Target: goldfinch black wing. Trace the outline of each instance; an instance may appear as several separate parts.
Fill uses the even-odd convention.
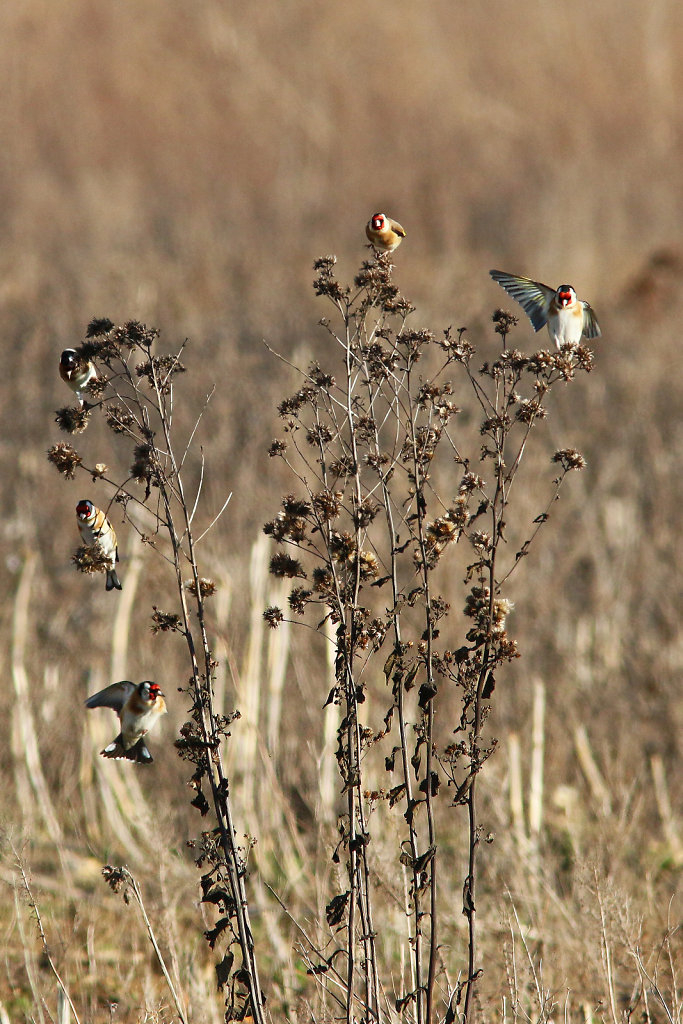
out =
[[[538,331],[547,324],[549,312],[550,303],[555,294],[555,290],[543,284],[522,276],[513,275],[492,269],[490,275],[498,284],[522,306],[531,321],[535,331]]]

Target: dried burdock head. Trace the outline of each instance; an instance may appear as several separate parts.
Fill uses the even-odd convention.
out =
[[[567,471],[574,470],[583,470],[586,466],[586,461],[582,454],[577,450],[572,448],[568,448],[556,451],[552,458],[552,462],[561,463],[562,467]]]
[[[323,371],[317,362],[313,362],[308,369],[308,374],[314,385],[328,394],[336,384],[335,378],[331,375]]]
[[[160,333],[157,328],[147,328],[147,326],[137,321],[131,320],[118,327],[113,328],[111,332],[111,336],[118,344],[129,349],[141,346],[148,349]]]
[[[566,381],[573,379],[576,367],[574,360],[574,345],[567,343],[561,346],[561,350],[554,355],[554,367],[559,373],[562,379]]]
[[[87,360],[95,358],[104,362],[108,365],[114,360],[123,359],[122,348],[111,334],[105,334],[101,336],[93,336],[80,345],[77,349],[78,354]]]
[[[72,557],[72,561],[79,572],[86,574],[93,574],[101,572],[105,572],[112,567],[112,561],[111,556],[105,555],[98,543],[92,546],[82,546],[78,548]]]
[[[396,314],[405,319],[409,315],[414,312],[416,307],[406,298],[396,291],[395,295],[390,295],[385,298],[382,303],[382,307],[385,312]]]
[[[300,561],[295,559],[283,552],[279,552],[272,556],[269,567],[271,574],[277,577],[284,578],[306,578],[306,574]]]
[[[309,445],[316,447],[324,447],[329,444],[333,437],[331,430],[324,424],[315,424],[306,434],[306,440]]]
[[[342,492],[333,492],[326,489],[313,495],[312,505],[320,520],[328,522],[338,517],[341,511],[342,505],[341,499],[342,497]]]
[[[86,332],[86,338],[90,339],[91,338],[100,337],[109,333],[109,332],[114,326],[113,322],[107,318],[93,318],[88,325]]]
[[[217,591],[217,587],[214,581],[207,578],[199,577],[198,580],[200,593],[202,598],[210,597],[215,595]],[[197,595],[197,584],[193,578],[185,582],[185,586],[189,593],[196,597]]]
[[[48,461],[52,463],[60,473],[64,474],[67,479],[73,479],[75,475],[75,470],[82,462],[82,458],[72,446],[65,442],[59,442],[48,450],[47,455]]]
[[[492,546],[491,537],[489,533],[485,531],[475,531],[470,538],[472,544],[474,548],[484,552],[490,551]]]
[[[519,318],[509,312],[502,309],[497,309],[492,316],[492,320],[495,325],[494,331],[499,334],[504,338],[508,335],[512,328],[519,323]]]
[[[290,607],[295,614],[303,615],[307,604],[312,595],[312,591],[301,587],[297,587],[292,590],[289,596],[288,601]]]
[[[311,385],[305,385],[291,397],[282,401],[278,407],[278,411],[281,417],[286,418],[290,416],[296,416],[304,405],[309,404],[315,406],[318,395],[317,389]]]
[[[151,389],[158,389],[161,394],[170,394],[173,376],[178,373],[186,372],[185,366],[173,355],[152,356],[149,360],[136,365],[135,372],[139,378],[145,377]]]
[[[354,284],[358,288],[367,289],[373,300],[390,291],[396,294],[398,289],[391,283],[391,271],[393,266],[389,254],[377,253],[375,259],[363,260],[360,269],[354,280]]]
[[[283,613],[281,609],[275,606],[271,606],[264,611],[263,616],[269,627],[273,629],[277,628],[284,619]]]
[[[166,613],[153,606],[152,625],[151,630],[153,634],[171,631],[182,632],[181,620],[179,615],[172,613]]]
[[[55,421],[62,430],[70,434],[75,434],[83,432],[87,426],[89,418],[89,410],[78,406],[71,407],[67,406],[61,408],[56,411]]]
[[[139,482],[147,484],[158,474],[159,466],[153,446],[145,443],[137,445],[134,449],[133,460],[130,469],[131,476]]]
[[[455,524],[449,518],[445,516],[437,518],[426,526],[426,535],[434,541],[444,545],[448,543],[456,537],[457,531]]]
[[[482,422],[480,429],[480,434],[492,434],[499,430],[505,431],[508,430],[511,424],[511,418],[506,414],[502,415],[497,415],[485,418]]]
[[[115,433],[126,433],[133,429],[135,425],[135,417],[117,403],[113,403],[105,407],[105,416],[106,422],[110,429]]]
[[[279,439],[274,439],[271,443],[268,449],[268,454],[270,457],[283,456],[287,450],[287,443]]]

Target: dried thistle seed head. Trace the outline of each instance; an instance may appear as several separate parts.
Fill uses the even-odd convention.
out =
[[[311,385],[306,385],[300,389],[291,397],[282,401],[278,407],[278,411],[281,417],[286,418],[290,416],[296,416],[304,405],[308,404],[315,405],[317,400],[317,391],[315,387]]]
[[[573,448],[568,448],[556,451],[552,458],[552,462],[557,463],[561,463],[565,471],[576,470],[583,470],[586,466],[586,461],[582,454],[577,450]]]
[[[284,619],[284,616],[281,609],[275,606],[271,606],[264,611],[263,616],[269,627],[273,629],[277,628]]]
[[[307,604],[312,595],[312,591],[301,587],[296,587],[291,592],[288,599],[289,606],[295,614],[303,615]]]
[[[594,354],[591,349],[584,345],[578,345],[574,351],[577,367],[586,372],[591,372],[594,365]]]
[[[199,577],[198,580],[200,593],[202,598],[214,596],[217,591],[217,587],[214,581],[207,578]],[[194,578],[185,582],[185,586],[189,593],[196,597],[197,594],[197,585]]]
[[[356,544],[352,535],[346,531],[342,532],[335,531],[330,534],[329,545],[330,555],[333,560],[342,563],[349,563],[356,553]]]
[[[306,440],[309,445],[316,447],[324,447],[329,444],[333,437],[331,430],[324,424],[315,424],[306,434]]]
[[[269,447],[268,451],[269,457],[283,456],[287,450],[287,443],[279,439],[274,439]]]
[[[82,546],[78,548],[72,557],[72,561],[79,572],[86,574],[94,574],[100,572],[105,572],[112,568],[112,556],[105,554],[97,542],[94,546]]]
[[[105,463],[97,462],[92,471],[92,476],[93,482],[105,476],[109,468]]]
[[[359,573],[361,580],[376,579],[379,575],[379,564],[375,555],[369,551],[360,551],[358,555],[358,563]],[[356,571],[356,559],[354,558],[351,564],[352,571]]]
[[[104,393],[109,383],[107,376],[98,376],[90,380],[86,386],[85,391],[96,400],[100,399]]]
[[[153,446],[146,444],[140,444],[135,447],[134,452],[134,458],[130,468],[130,473],[133,478],[142,483],[148,483],[158,472],[159,466]]]
[[[157,328],[147,328],[146,325],[134,320],[131,320],[118,327],[114,327],[111,332],[111,336],[118,344],[129,349],[141,346],[148,349],[160,333]]]
[[[346,477],[350,475],[354,472],[354,463],[353,458],[349,455],[341,455],[339,458],[330,463],[329,468],[330,473],[337,478]]]
[[[493,365],[495,367],[504,370],[508,370],[519,371],[525,369],[529,361],[529,357],[523,354],[519,350],[513,349],[503,351]]]
[[[113,322],[107,318],[93,318],[88,325],[86,331],[86,338],[90,339],[91,338],[100,337],[109,333],[109,332],[114,326]]]
[[[132,429],[135,425],[135,420],[132,414],[128,413],[123,407],[115,403],[113,403],[105,407],[105,416],[106,422],[110,429],[115,433],[125,433]]]
[[[139,378],[145,377],[151,389],[157,389],[163,394],[170,393],[173,376],[178,373],[186,372],[185,366],[173,355],[152,356],[149,360],[135,366],[135,372]]]
[[[81,433],[86,429],[88,423],[90,412],[84,407],[77,406],[71,407],[66,406],[61,408],[56,411],[55,421],[62,431],[72,434]]]
[[[555,355],[549,351],[542,349],[530,356],[526,367],[527,371],[533,374],[540,375],[554,368],[555,364]]]
[[[514,604],[509,599],[503,598],[499,598],[494,600],[493,604],[491,628],[494,634],[502,634],[505,629],[507,615],[514,609]]]
[[[336,255],[328,255],[315,260],[313,266],[318,276],[314,279],[313,286],[316,295],[328,297],[336,302],[343,302],[350,294],[348,287],[343,289],[334,276],[333,269],[337,261]]]
[[[181,620],[179,616],[173,613],[166,613],[161,611],[155,606],[153,606],[152,625],[151,630],[154,635],[160,632],[176,631],[180,631]]]
[[[64,474],[67,479],[73,479],[75,475],[75,470],[82,462],[82,458],[72,446],[65,442],[59,442],[48,450],[47,455],[48,461],[52,463],[60,473]]]
[[[271,558],[269,567],[271,574],[277,577],[286,578],[306,578],[306,574],[300,561],[295,559],[283,552],[278,552]]]
[[[502,336],[506,337],[510,330],[519,323],[519,318],[509,312],[502,309],[497,309],[492,316],[492,320],[496,326],[494,330]]]
[[[469,494],[477,490],[482,490],[485,486],[485,482],[481,477],[474,473],[468,471],[463,476],[459,488],[460,494]]]
[[[313,496],[312,504],[319,518],[327,522],[339,516],[342,506],[342,492],[334,492],[326,489]]]
[[[332,571],[327,567],[317,567],[313,570],[312,577],[313,587],[316,592],[323,594],[331,591],[334,583],[334,577]]]
[[[489,533],[485,531],[475,531],[470,538],[472,544],[475,548],[485,552],[490,550],[492,545],[491,542],[491,537]]]
[[[521,422],[529,424],[536,419],[543,419],[547,417],[547,411],[540,403],[540,398],[537,397],[533,399],[521,399],[519,403],[519,407],[516,412],[516,419]]]
[[[453,503],[446,513],[446,518],[459,530],[464,529],[468,524],[470,517],[468,509],[468,500],[466,496],[462,495],[454,499]]]
[[[318,363],[314,362],[309,365],[308,374],[315,386],[326,392],[330,392],[336,383],[335,378],[331,375],[323,371]]]
[[[360,528],[365,528],[370,525],[377,515],[380,510],[380,506],[371,499],[366,497],[361,502],[359,506],[355,509],[353,516],[354,525]]]

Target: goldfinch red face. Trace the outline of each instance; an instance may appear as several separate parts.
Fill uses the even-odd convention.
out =
[[[77,504],[76,511],[77,517],[81,520],[85,521],[91,518],[95,508],[89,500],[82,500]]]
[[[145,702],[154,703],[158,697],[163,696],[160,686],[155,683],[146,681],[140,684],[139,691],[141,697]]]
[[[386,219],[384,215],[380,213],[377,213],[372,216],[371,221],[372,226],[373,230],[378,231],[382,231],[386,226]]]
[[[566,285],[562,285],[557,289],[556,296],[556,300],[559,307],[564,308],[574,303],[576,299],[576,294],[572,286]]]

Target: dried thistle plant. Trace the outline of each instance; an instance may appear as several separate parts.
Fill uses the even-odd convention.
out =
[[[592,355],[587,348],[525,354],[506,346],[518,318],[499,310],[492,318],[502,346],[496,358],[474,369],[475,350],[462,328],[439,336],[406,322],[413,309],[394,284],[388,255],[363,262],[352,288],[337,281],[334,256],[316,260],[314,289],[334,310],[321,324],[336,347],[337,359],[324,368],[316,362],[301,371],[302,385],[278,406],[284,436],[271,442],[268,455],[283,459],[298,484],[263,530],[278,545],[269,565],[272,575],[293,581],[287,609],[268,607],[264,616],[273,629],[288,616],[314,611],[317,629],[331,623],[335,639],[335,686],[327,698],[341,707],[336,757],[346,808],[332,860],[345,863],[344,890],[330,895],[326,919],[336,945],[344,944],[345,1015],[377,1021],[396,1011],[419,1024],[438,1018],[471,1020],[477,976],[476,892],[480,841],[476,779],[497,745],[487,731],[497,673],[520,653],[507,628],[513,602],[504,589],[544,523],[568,471],[582,467],[582,456],[566,448],[553,456],[563,472],[548,483],[548,500],[514,554],[507,548],[507,532],[515,514],[512,492],[535,425],[547,415],[547,401],[554,386],[592,368]],[[405,912],[411,926],[405,955],[411,959],[413,985],[388,1006],[382,993],[391,987],[383,974],[375,929],[371,860],[373,807],[384,803],[402,832],[395,859],[408,871]],[[467,965],[447,965],[467,980],[443,1000],[436,978],[444,966],[439,951],[439,916],[453,911],[438,905],[437,874],[443,855],[434,803],[446,793],[453,808],[466,808],[470,852],[463,868],[463,910],[468,922]],[[463,544],[468,554],[461,600],[467,627],[459,637],[446,621],[455,595],[444,596],[437,588],[453,585],[449,553]],[[443,695],[460,693],[460,709],[450,728],[457,741],[438,745],[434,710],[449,708]],[[378,664],[386,681],[385,705],[370,723],[361,714]],[[369,750],[390,745],[383,762],[390,781],[382,788],[370,776]],[[479,435],[459,429],[461,405],[479,420]],[[324,958],[313,971],[324,986],[329,982],[332,963]],[[457,470],[456,494],[440,494]]]

